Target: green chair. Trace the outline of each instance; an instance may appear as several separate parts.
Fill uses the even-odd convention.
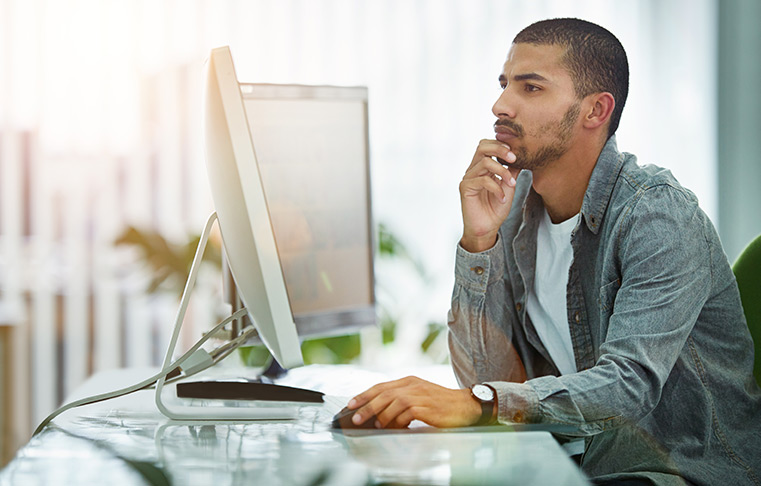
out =
[[[761,384],[761,235],[759,235],[746,247],[734,263],[732,268],[737,281],[746,318],[755,346],[755,354],[754,373],[757,382]]]

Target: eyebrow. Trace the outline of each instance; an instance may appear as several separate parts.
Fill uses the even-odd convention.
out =
[[[521,74],[513,76],[514,80],[519,82],[528,80],[541,81],[548,81],[548,79],[535,72],[530,72],[532,73]]]
[[[521,74],[513,76],[513,80],[517,82],[529,80],[548,82],[549,80],[543,76],[534,72],[529,73]],[[503,73],[499,77],[499,83],[507,83],[508,79]]]

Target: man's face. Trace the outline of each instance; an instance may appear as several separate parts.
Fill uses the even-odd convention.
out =
[[[499,78],[503,91],[493,108],[493,112],[498,118],[494,125],[497,139],[509,145],[516,156],[516,161],[510,165],[517,168],[533,170],[545,167],[565,154],[572,145],[581,102],[576,96],[570,75],[560,62],[564,49],[558,46],[522,44],[513,44]]]

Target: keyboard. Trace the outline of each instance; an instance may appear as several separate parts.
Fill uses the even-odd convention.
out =
[[[319,403],[324,402],[324,394],[313,390],[273,384],[247,381],[197,381],[177,383],[177,396],[181,398],[202,399],[235,400],[282,401],[292,402]]]

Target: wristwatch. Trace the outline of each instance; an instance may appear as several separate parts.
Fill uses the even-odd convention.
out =
[[[485,425],[493,423],[496,418],[495,409],[497,401],[496,396],[496,391],[491,386],[482,384],[476,384],[471,387],[471,394],[481,405],[482,412],[481,416],[475,425]]]

